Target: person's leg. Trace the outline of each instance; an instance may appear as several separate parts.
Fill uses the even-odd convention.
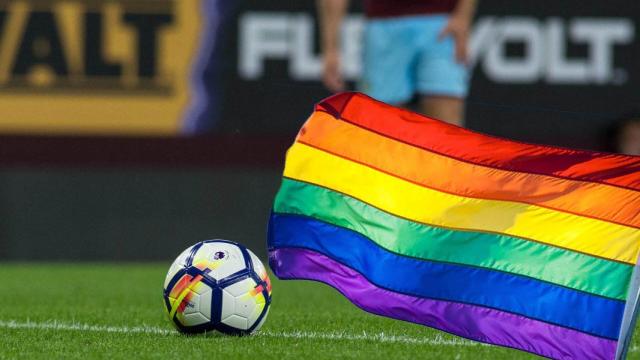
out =
[[[416,87],[421,97],[420,102],[420,110],[425,115],[460,126],[464,125],[464,102],[468,89],[468,69],[466,65],[457,62],[455,56],[455,46],[453,38],[449,37],[442,39],[437,38],[449,19],[447,15],[432,15],[425,17],[420,29],[423,35],[421,46],[421,53],[417,68],[417,83]]]
[[[446,121],[455,125],[462,126],[464,125],[464,99],[455,97],[437,96],[422,96],[420,100],[420,112],[429,117]]]
[[[640,155],[640,118],[636,119],[631,118],[624,123],[619,131],[617,142],[617,151],[624,154],[633,155]]]

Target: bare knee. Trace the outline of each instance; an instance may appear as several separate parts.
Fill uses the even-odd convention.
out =
[[[464,125],[464,100],[460,98],[448,97],[425,96],[421,98],[420,103],[421,112],[427,116],[437,119],[442,120],[455,125],[462,126]]]

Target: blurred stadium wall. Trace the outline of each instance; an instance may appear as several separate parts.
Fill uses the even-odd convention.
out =
[[[319,83],[320,65],[313,0],[273,0],[0,0],[0,259],[35,260],[151,260],[172,258],[179,250],[196,241],[217,236],[237,240],[263,254],[266,218],[279,180],[285,150],[316,101],[328,95]],[[634,65],[640,63],[640,8],[627,1],[570,0],[548,3],[481,0],[471,42],[474,72],[467,110],[467,123],[472,129],[525,141],[602,150],[606,145],[604,134],[614,119],[639,103],[640,74]],[[356,79],[360,70],[360,34],[363,23],[358,0],[353,0],[352,12],[344,27],[345,72],[350,80]]]
[[[0,137],[0,260],[81,260],[85,261],[108,260],[130,261],[137,260],[167,260],[197,241],[214,238],[232,239],[244,243],[260,255],[265,255],[265,233],[271,204],[279,183],[284,154],[289,138],[223,135],[212,137],[182,138],[148,138],[9,136]]]

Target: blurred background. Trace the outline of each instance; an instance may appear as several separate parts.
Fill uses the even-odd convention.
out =
[[[273,197],[278,186],[286,149],[317,101],[331,94],[320,84],[321,66],[315,5],[312,0],[0,0],[0,260],[113,260],[124,261],[172,259],[185,247],[203,239],[224,238],[239,241],[264,256],[266,224]],[[625,120],[636,117],[640,100],[640,5],[627,0],[550,2],[481,0],[471,36],[470,54],[473,73],[466,111],[466,125],[473,130],[523,141],[614,152]],[[361,70],[362,4],[354,0],[343,28],[344,73],[349,80],[356,80]]]

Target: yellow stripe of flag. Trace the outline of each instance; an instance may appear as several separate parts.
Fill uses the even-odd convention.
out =
[[[288,151],[284,176],[326,187],[347,194],[388,212],[414,221],[451,228],[499,233],[530,239],[543,243],[605,258],[634,264],[637,257],[636,247],[632,245],[640,240],[640,232],[630,227],[517,202],[477,199],[454,195],[430,189],[381,172],[368,167],[296,142]]]

